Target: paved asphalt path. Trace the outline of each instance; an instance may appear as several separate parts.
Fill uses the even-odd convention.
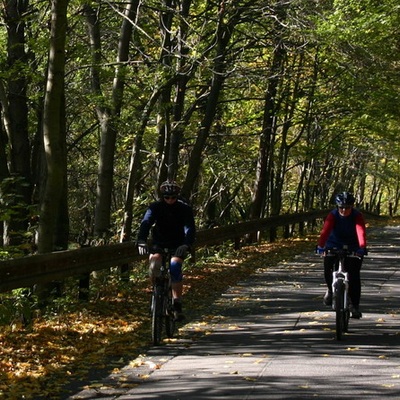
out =
[[[184,327],[185,335],[164,345],[150,348],[146,353],[122,369],[103,379],[99,384],[68,397],[69,400],[88,399],[132,400],[137,399],[244,399],[252,400],[265,399],[400,399],[400,320],[399,307],[400,285],[400,227],[387,227],[369,232],[369,256],[365,258],[362,274],[363,288],[361,309],[364,313],[361,320],[350,319],[349,333],[339,343],[335,338],[334,313],[322,304],[322,296],[325,290],[322,275],[321,258],[311,253],[298,255],[295,260],[267,269],[262,268],[247,280],[230,289],[212,306],[212,316],[204,318],[208,323],[191,321]]]

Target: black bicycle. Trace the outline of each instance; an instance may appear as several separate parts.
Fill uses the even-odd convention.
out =
[[[154,345],[159,345],[162,340],[163,327],[165,326],[166,336],[169,338],[173,337],[175,330],[175,318],[174,314],[172,290],[171,283],[170,270],[171,250],[165,249],[162,255],[161,275],[154,280],[151,302],[152,332],[152,340]]]
[[[347,268],[346,267],[346,259],[352,257],[356,257],[353,252],[349,251],[344,245],[344,249],[327,249],[325,256],[330,257],[335,257],[336,259],[334,264],[332,288],[332,292],[333,296],[332,301],[332,307],[336,314],[336,336],[337,340],[342,340],[344,334],[348,332],[348,328],[350,316],[349,284]]]

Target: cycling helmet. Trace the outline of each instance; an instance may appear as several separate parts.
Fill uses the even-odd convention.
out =
[[[178,193],[179,195],[181,189],[178,184],[174,181],[167,180],[160,185],[160,191],[162,195],[169,195],[178,196]]]
[[[355,198],[354,197],[351,193],[347,192],[342,192],[344,193],[337,194],[335,199],[337,206],[341,207],[342,206],[353,206],[355,202]]]

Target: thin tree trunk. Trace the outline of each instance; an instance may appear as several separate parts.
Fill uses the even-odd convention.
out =
[[[139,181],[139,173],[141,161],[141,154],[140,154],[142,147],[144,133],[149,120],[151,111],[153,110],[159,96],[162,93],[158,91],[153,93],[147,105],[143,110],[140,128],[137,131],[132,149],[129,170],[129,174],[125,197],[124,210],[124,220],[121,232],[121,241],[129,241],[131,237],[132,225],[132,218],[133,200],[135,192],[135,189]]]
[[[202,154],[209,136],[212,124],[214,120],[217,110],[219,97],[226,77],[226,67],[225,63],[227,47],[236,25],[240,18],[240,14],[236,13],[234,17],[227,23],[224,22],[225,14],[224,4],[221,1],[219,13],[219,19],[216,37],[217,48],[214,60],[213,75],[210,86],[210,90],[207,99],[205,109],[204,116],[201,122],[196,141],[190,156],[186,177],[182,189],[182,195],[187,199],[191,198],[200,170],[202,162]]]
[[[181,4],[179,31],[177,36],[178,44],[178,57],[177,73],[178,73],[176,86],[173,113],[173,124],[171,132],[171,136],[168,163],[168,169],[167,176],[175,180],[178,171],[179,155],[180,146],[183,138],[184,128],[182,119],[184,108],[187,84],[190,78],[190,71],[187,65],[187,55],[189,51],[187,44],[187,38],[188,26],[187,21],[191,4],[191,0],[183,0]]]
[[[3,12],[7,30],[7,66],[14,71],[8,80],[7,94],[3,93],[1,100],[5,115],[6,129],[8,136],[10,150],[8,159],[10,176],[14,179],[12,190],[14,194],[12,204],[14,215],[10,220],[5,222],[5,244],[14,245],[20,244],[23,240],[23,234],[27,228],[29,216],[27,211],[31,201],[31,194],[32,190],[30,170],[30,144],[28,130],[28,105],[27,94],[28,78],[24,70],[27,66],[27,56],[25,50],[25,23],[24,16],[29,5],[28,1],[8,0],[5,4]]]
[[[113,191],[114,171],[114,160],[117,134],[116,121],[119,117],[122,103],[126,67],[124,64],[129,59],[129,44],[131,39],[133,27],[132,22],[135,18],[139,1],[137,0],[131,0],[126,6],[123,19],[118,47],[118,65],[115,71],[112,96],[113,102],[111,108],[98,105],[96,109],[100,125],[101,136],[96,199],[94,230],[95,236],[102,236],[106,235],[110,227],[112,191]],[[88,27],[94,67],[92,69],[92,89],[96,95],[102,96],[101,81],[99,72],[101,64],[101,42],[100,23],[97,11],[87,4],[84,9]]]
[[[274,54],[271,69],[271,77],[266,92],[265,99],[264,114],[262,131],[260,136],[259,153],[257,163],[255,185],[254,193],[250,211],[250,219],[263,218],[265,210],[267,195],[273,185],[273,163],[275,146],[276,124],[276,118],[277,110],[276,99],[278,90],[278,86],[282,78],[282,67],[285,57],[285,50],[282,42],[278,42]]]
[[[160,162],[158,168],[158,185],[167,178],[168,164],[170,146],[171,124],[171,120],[170,116],[171,112],[171,100],[172,84],[163,86],[162,94],[159,99],[158,126],[159,136],[157,150]],[[169,81],[169,77],[173,75],[172,70],[172,44],[171,37],[173,17],[173,0],[164,0],[160,14],[160,33],[162,38],[163,38],[161,47],[160,62],[162,70],[162,76],[166,78],[165,80]]]
[[[61,218],[62,205],[65,201],[67,168],[66,167],[66,151],[64,95],[65,49],[67,19],[66,15],[67,11],[68,0],[53,0],[52,5],[51,33],[48,72],[44,106],[43,133],[47,167],[47,180],[45,185],[44,196],[42,201],[40,215],[38,249],[39,253],[45,253],[54,251],[57,235],[57,226]]]
[[[174,107],[174,121],[180,121],[183,110],[184,90],[188,78],[181,75],[182,70],[179,70],[178,76],[173,76],[158,90],[154,91],[142,113],[141,123],[140,127],[136,133],[132,150],[129,171],[129,176],[126,191],[124,207],[124,220],[121,232],[121,241],[127,241],[131,239],[133,201],[134,195],[140,180],[141,151],[142,147],[144,133],[151,113],[160,97],[168,93],[168,99],[170,95],[170,89],[173,84],[177,84],[177,95]],[[181,137],[180,126],[175,127],[170,137],[170,132],[166,133],[165,125],[163,130],[159,130],[160,134],[159,139],[162,143],[159,144],[159,151],[163,150],[164,154],[162,163],[168,162],[167,169],[167,173],[163,172],[159,174],[161,180],[166,175],[171,178],[175,178],[177,169],[179,145]],[[182,6],[182,17],[188,16],[188,11],[190,4],[190,0],[186,0]],[[161,103],[166,103],[166,97],[160,102]],[[171,138],[171,144],[168,143]]]

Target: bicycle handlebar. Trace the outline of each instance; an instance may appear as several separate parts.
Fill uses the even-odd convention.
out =
[[[354,252],[347,249],[328,248],[327,250],[326,248],[325,256],[336,256],[341,257],[358,258],[360,259],[361,257]]]

